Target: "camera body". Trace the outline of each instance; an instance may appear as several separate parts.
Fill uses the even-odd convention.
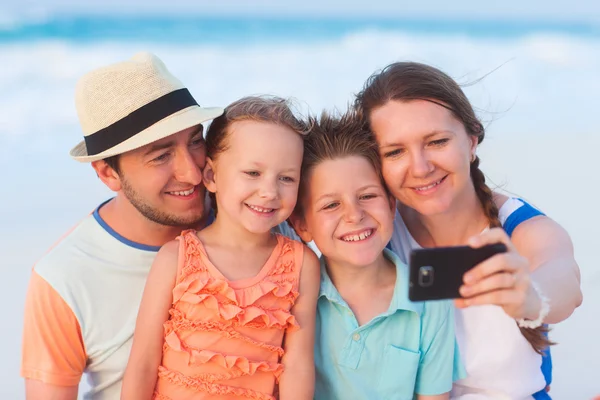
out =
[[[459,288],[463,285],[463,274],[480,263],[493,256],[507,251],[506,245],[499,243],[478,248],[474,248],[467,246],[445,247],[421,249],[416,249],[411,252],[409,266],[410,270],[409,285],[409,300],[416,301],[460,298]]]

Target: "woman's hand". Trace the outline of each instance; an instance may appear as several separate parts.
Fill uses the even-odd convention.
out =
[[[463,276],[464,285],[459,289],[463,298],[455,300],[456,306],[462,308],[474,305],[494,304],[500,306],[511,317],[515,319],[524,318],[534,320],[538,317],[541,307],[541,300],[538,294],[532,287],[531,282],[529,263],[527,259],[519,254],[508,236],[502,228],[492,228],[470,239],[468,243],[471,247],[478,248],[489,244],[502,243],[508,248],[506,253],[497,254],[477,265]]]

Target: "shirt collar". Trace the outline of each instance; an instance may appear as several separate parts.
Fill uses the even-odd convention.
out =
[[[320,290],[319,297],[326,297],[329,301],[344,304],[346,304],[335,287],[329,276],[327,272],[326,265],[326,261],[324,256],[320,256],[320,267],[321,271]]]
[[[397,271],[394,292],[387,315],[393,314],[397,311],[411,311],[420,315],[423,310],[423,302],[413,302],[408,299],[408,286],[409,278],[408,267],[402,263],[396,254],[386,248],[384,251],[384,256],[394,263]],[[347,304],[336,289],[327,272],[325,257],[321,256],[320,260],[321,270],[321,280],[319,297],[325,297],[330,301],[345,305]]]
[[[408,299],[409,277],[409,273],[408,266],[402,262],[398,256],[393,252],[386,248],[384,251],[384,255],[395,264],[397,273],[394,294],[388,312],[394,312],[400,310],[412,311],[420,315],[423,311],[423,302],[413,302]]]

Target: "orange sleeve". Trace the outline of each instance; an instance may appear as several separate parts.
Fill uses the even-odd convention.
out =
[[[41,277],[33,270],[29,285],[25,305],[21,374],[23,378],[38,380],[48,384],[64,386],[71,386],[78,385],[85,368],[87,358],[83,342],[79,323],[71,309],[57,292]]]

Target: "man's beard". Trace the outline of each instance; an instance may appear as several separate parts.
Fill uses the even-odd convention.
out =
[[[170,214],[153,207],[144,201],[140,195],[135,190],[124,177],[121,177],[122,189],[125,196],[130,202],[145,218],[158,224],[167,226],[184,227],[196,226],[201,222],[204,217],[203,213],[197,216],[180,217],[176,215]]]

